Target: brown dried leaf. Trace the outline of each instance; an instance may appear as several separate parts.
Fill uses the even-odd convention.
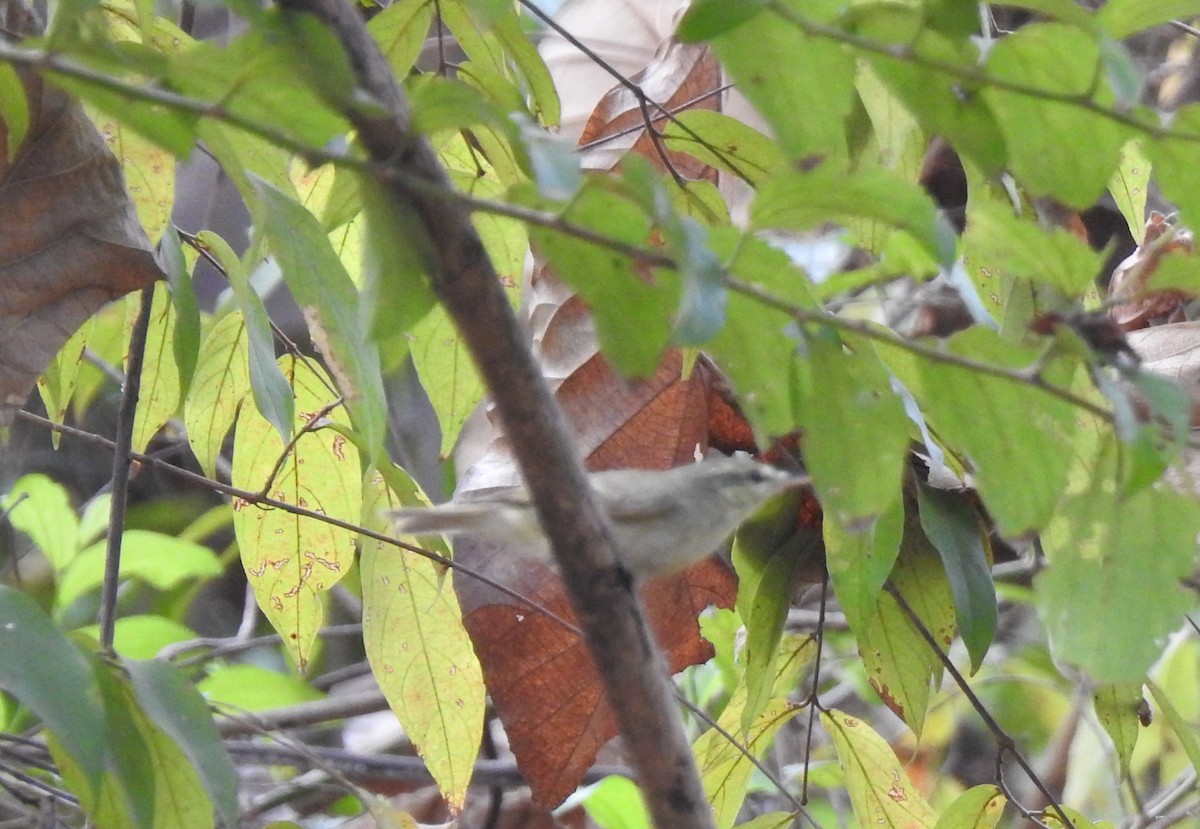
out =
[[[716,170],[690,155],[666,151],[656,137],[668,124],[667,116],[653,104],[642,105],[645,100],[656,102],[672,113],[687,109],[719,110],[723,84],[721,68],[710,50],[705,47],[668,40],[646,67],[629,79],[646,94],[643,99],[624,85],[616,86],[602,97],[585,126],[579,144],[585,151],[585,166],[604,169],[611,168],[627,152],[631,151],[650,159],[659,169],[666,170],[668,165],[686,179],[706,179],[716,182]]]
[[[25,139],[11,159],[0,153],[0,425],[10,421],[15,408],[22,405],[37,379],[72,333],[104,304],[124,294],[148,285],[160,277],[151,247],[125,189],[120,166],[79,104],[63,92],[44,83],[34,71],[18,68],[29,101],[30,123]],[[6,39],[38,30],[32,10],[13,0],[0,3],[0,31]],[[7,124],[0,120],[0,147],[6,147],[9,138]]]
[[[1175,381],[1191,400],[1193,428],[1200,428],[1200,322],[1180,322],[1129,332],[1128,337],[1129,344],[1141,358],[1142,369]]]
[[[464,612],[464,621],[484,670],[485,681],[519,766],[531,788],[535,803],[547,809],[558,805],[578,786],[600,748],[617,733],[616,721],[605,699],[598,674],[583,640],[554,620],[479,582],[456,574],[455,583]],[[711,646],[699,636],[698,613],[709,605],[732,607],[737,582],[731,571],[718,561],[707,561],[677,576],[650,581],[642,592],[649,618],[673,672],[712,657]],[[456,548],[456,560],[510,587],[571,624],[576,622],[561,582],[550,568],[523,558],[513,551],[500,551],[465,542]]]
[[[544,369],[574,430],[589,470],[629,467],[659,469],[686,463],[709,448],[711,423],[719,423],[726,440],[738,441],[750,432],[726,399],[715,368],[701,357],[685,378],[681,352],[670,351],[652,377],[630,382],[616,374],[597,351],[592,321],[581,301],[552,280],[538,277],[531,292],[531,328]],[[573,791],[595,759],[596,751],[616,733],[616,726],[586,646],[580,638],[558,622],[479,582],[455,575],[466,626],[484,669],[485,679],[517,759],[538,804],[551,808]],[[643,594],[653,627],[674,671],[711,657],[711,648],[700,635],[696,616],[706,606],[732,607],[737,579],[723,563],[711,559],[678,575],[649,582]],[[519,550],[499,550],[481,543],[458,543],[455,558],[574,624],[567,595],[553,570],[521,555]],[[515,483],[515,467],[503,439],[493,438],[486,452],[467,472],[459,491],[472,491]]]
[[[1194,297],[1178,290],[1146,291],[1152,276],[1165,255],[1173,251],[1193,251],[1193,239],[1190,233],[1176,229],[1162,213],[1153,210],[1146,224],[1142,244],[1114,270],[1109,286],[1109,297],[1120,302],[1111,309],[1112,316],[1126,332],[1153,326],[1184,321],[1183,306]]]

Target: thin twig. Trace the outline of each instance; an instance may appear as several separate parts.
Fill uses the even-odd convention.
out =
[[[954,664],[943,650],[935,637],[897,588],[889,580],[884,587],[885,591],[892,596],[922,638],[935,654],[996,740],[1001,754],[1011,755],[1067,829],[1075,829],[1073,822],[1069,819],[1058,800],[1043,782],[1018,749],[1014,740],[999,724],[983,704]]]
[[[278,457],[275,464],[260,490],[260,496],[267,496],[277,477],[302,436],[314,432],[323,425],[322,421],[335,409],[343,405],[344,397],[339,396],[325,404],[307,420],[301,428],[297,430]]]
[[[189,482],[261,507],[269,507],[331,525],[421,556],[478,581],[525,605],[571,632],[579,634],[579,628],[528,597],[484,575],[441,555],[365,527],[270,497],[262,497],[257,493],[219,482],[140,453],[132,452],[129,456],[140,463],[154,467]],[[35,414],[22,410],[17,412],[17,417],[55,431],[111,449],[115,446],[114,442],[100,435],[54,422]]]
[[[107,546],[98,620],[100,647],[106,651],[112,652],[114,637],[119,583],[122,540],[128,493],[128,484],[132,455],[132,438],[147,336],[151,318],[154,290],[153,286],[141,290],[139,311],[131,334],[125,384],[116,422],[116,440],[113,447],[113,470],[111,480],[111,508],[108,529]]]
[[[1148,123],[1127,113],[1098,104],[1088,92],[1081,94],[1059,92],[1003,79],[973,65],[954,63],[920,55],[907,45],[890,44],[870,39],[806,17],[779,0],[771,0],[767,7],[778,16],[810,36],[831,40],[863,51],[945,73],[961,80],[1044,101],[1069,105],[1132,128],[1156,139],[1168,136],[1188,142],[1200,142],[1200,133],[1176,132],[1159,125]]]
[[[725,283],[731,290],[758,301],[767,306],[791,315],[797,322],[827,326],[896,347],[930,361],[959,367],[980,374],[994,377],[1036,389],[1070,404],[1108,423],[1113,421],[1112,413],[1100,406],[1066,389],[1047,383],[1039,372],[1022,369],[1012,369],[978,361],[916,341],[907,339],[890,330],[868,322],[845,318],[822,311],[808,310],[786,301],[757,286],[727,276]]]
[[[826,577],[822,582],[816,635],[817,643],[817,650],[814,660],[814,669],[811,690],[807,700],[809,707],[809,720],[805,740],[805,751],[802,782],[801,803],[807,804],[811,750],[817,712],[823,710],[819,701],[819,687],[821,660],[823,651],[829,579]]]

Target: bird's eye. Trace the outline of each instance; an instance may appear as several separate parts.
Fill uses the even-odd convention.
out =
[[[755,469],[750,472],[750,478],[751,482],[756,484],[765,482],[768,479],[763,470],[759,469]]]

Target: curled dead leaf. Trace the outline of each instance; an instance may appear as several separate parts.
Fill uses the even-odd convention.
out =
[[[1175,227],[1165,215],[1153,210],[1146,224],[1141,245],[1115,269],[1109,287],[1109,297],[1116,303],[1109,312],[1125,331],[1131,331],[1162,324],[1185,321],[1184,305],[1195,297],[1178,290],[1153,291],[1148,289],[1153,275],[1164,257],[1171,252],[1192,252],[1195,245],[1191,232]]]

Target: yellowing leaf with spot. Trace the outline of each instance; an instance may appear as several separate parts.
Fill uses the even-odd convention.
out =
[[[747,698],[746,686],[741,685],[717,722],[726,733],[711,728],[697,739],[693,748],[704,788],[714,812],[714,820],[721,829],[732,827],[745,798],[747,785],[754,766],[740,747],[734,745],[725,734],[740,733],[742,714]],[[753,756],[760,757],[772,743],[775,732],[800,710],[797,705],[781,698],[775,698],[768,701],[743,735],[744,745]]]
[[[821,714],[822,723],[833,741],[840,765],[845,775],[846,787],[860,829],[931,829],[937,820],[934,812],[918,793],[888,744],[863,721],[835,709]]]
[[[165,281],[155,286],[145,349],[145,355],[141,375],[140,393],[134,420],[132,447],[135,452],[143,451],[158,431],[176,414],[180,404],[181,386],[174,351],[175,310]]]
[[[228,432],[235,421],[239,406],[250,391],[248,338],[246,326],[240,312],[231,312],[220,319],[207,334],[202,343],[192,385],[184,407],[184,418],[190,445],[202,468],[209,477],[216,477],[216,461]]]
[[[857,633],[859,649],[869,680],[886,704],[920,736],[928,704],[931,682],[935,687],[942,677],[942,664],[892,594],[882,591],[877,597],[874,612]],[[909,503],[906,511],[901,551],[889,580],[943,649],[948,649],[955,636],[955,608],[951,589],[939,555],[924,534],[914,505]]]
[[[268,484],[268,497],[346,521],[358,521],[361,505],[361,473],[358,452],[346,438],[331,429],[306,428],[307,422],[338,397],[329,378],[309,363],[287,356],[280,359],[280,367],[295,396],[296,437],[282,464],[277,463],[286,449],[278,433],[253,406],[243,406],[238,418],[232,472],[233,485],[256,492]],[[302,671],[307,665],[316,636],[324,620],[324,595],[345,573],[353,562],[356,534],[321,521],[238,499],[234,503],[234,526],[243,564],[260,607],[283,639],[288,652]],[[345,424],[345,412],[338,406],[327,417]]]
[[[444,578],[445,570],[427,558],[372,539],[364,539],[360,563],[363,607],[363,637],[366,654],[386,699],[454,812],[462,809],[479,746],[485,710],[485,690],[481,668],[463,624],[457,597]],[[387,489],[380,474],[373,472],[367,483],[363,510],[365,525],[383,529],[387,526],[379,514],[387,508],[416,503],[416,485],[396,469],[402,488],[403,501]]]
[[[159,240],[167,226],[174,202],[175,160],[171,153],[122,125],[118,119],[92,111],[90,115],[111,151],[121,163],[127,192],[137,212],[138,218],[149,239],[154,243]]]
[[[998,822],[1008,801],[995,785],[978,785],[964,792],[943,812],[936,825],[936,829],[994,829]]]

